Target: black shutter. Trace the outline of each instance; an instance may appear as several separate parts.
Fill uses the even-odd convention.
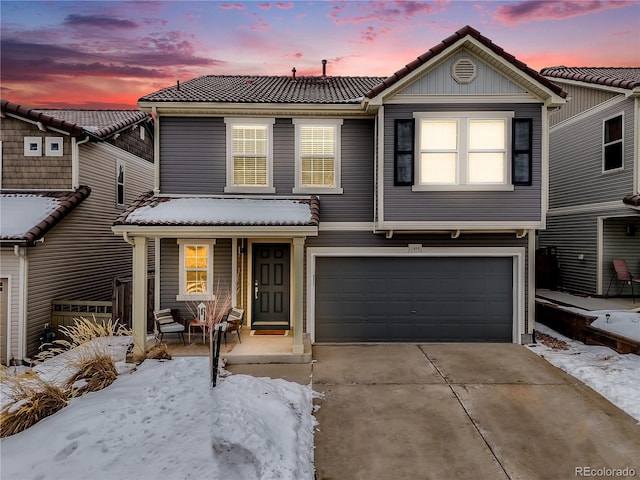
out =
[[[514,185],[532,185],[532,119],[528,118],[514,118],[512,124],[512,181]]]
[[[406,120],[402,119],[396,119],[394,132],[395,136],[394,151],[394,185],[399,186],[409,186],[413,184],[414,170],[414,133],[415,123],[413,119]]]

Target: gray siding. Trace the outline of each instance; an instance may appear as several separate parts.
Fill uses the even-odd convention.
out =
[[[441,104],[437,105],[390,105],[385,108],[384,167],[384,221],[529,221],[539,221],[541,214],[541,106],[536,104],[485,104],[481,105],[469,104]],[[515,186],[513,191],[447,191],[413,192],[410,186],[394,186],[394,119],[413,119],[413,112],[448,111],[454,112],[475,111],[514,111],[516,118],[533,118],[533,153],[532,186]]]
[[[633,104],[634,100],[630,99],[589,116],[579,121],[557,126],[550,133],[550,208],[613,201],[621,201],[624,196],[633,192],[633,176],[634,140],[633,127],[635,122]],[[602,173],[603,120],[617,115],[624,112],[624,169],[620,171]]]
[[[550,126],[553,126],[563,121],[602,103],[620,94],[607,91],[600,89],[590,88],[557,82],[557,78],[551,80],[558,83],[567,94],[568,102],[557,112],[550,116]]]
[[[222,118],[200,117],[196,118],[160,117],[160,159],[161,193],[174,194],[223,195],[226,182],[226,127]],[[343,195],[321,195],[321,217],[323,222],[373,221],[374,120],[345,119],[342,128],[341,158]],[[274,186],[278,195],[291,195],[294,187],[295,165],[294,153],[295,149],[294,128],[291,119],[277,119],[273,129],[274,169]]]
[[[541,247],[556,246],[560,273],[559,283],[561,288],[571,291],[592,294],[596,294],[597,248],[597,220],[594,214],[579,214],[581,215],[551,216],[547,219],[547,228],[539,233],[539,243]],[[580,260],[578,255],[584,255],[584,259]]]
[[[498,94],[517,94],[526,93],[526,91],[498,72],[493,68],[465,49],[462,49],[431,71],[403,89],[398,95],[475,95]],[[476,77],[471,83],[461,84],[452,78],[452,67],[455,62],[463,58],[471,59],[476,65]]]
[[[635,276],[640,278],[640,215],[637,216],[605,219],[603,227],[603,241],[604,245],[603,264],[603,294],[605,294],[611,278],[611,276],[614,272],[612,260],[620,258],[626,260],[629,271]],[[620,290],[621,282],[614,281],[611,287],[610,295],[617,295]],[[635,295],[640,299],[640,284],[635,284],[634,289]],[[632,225],[635,231],[635,235],[627,235],[627,226]],[[623,295],[629,295],[631,291],[629,286],[624,286]]]
[[[191,302],[195,305],[186,305],[190,302],[181,301],[176,300],[176,296],[179,291],[179,249],[176,239],[162,239],[160,249],[161,266],[160,269],[161,280],[160,289],[160,308],[176,308],[180,310],[181,317],[188,318],[192,315],[190,312],[195,310],[195,306],[199,302]],[[214,248],[214,282],[213,286],[214,292],[219,281],[220,288],[230,288],[231,284],[232,274],[231,239],[226,238],[224,239],[217,239]]]
[[[29,249],[28,298],[27,355],[37,354],[38,340],[45,323],[50,323],[51,302],[55,300],[77,300],[110,301],[112,297],[113,278],[131,276],[132,248],[119,236],[115,236],[111,230],[112,223],[122,210],[116,207],[115,201],[116,158],[126,161],[127,177],[126,202],[131,203],[144,191],[152,189],[153,181],[153,164],[104,144],[88,144],[81,146],[80,182],[92,186],[91,195],[67,217],[46,235],[44,243]],[[153,270],[153,262],[148,266]]]

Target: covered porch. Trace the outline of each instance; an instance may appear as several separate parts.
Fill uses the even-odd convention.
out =
[[[229,297],[228,305],[244,309],[243,343],[235,344],[236,337],[229,335],[229,345],[223,350],[228,360],[243,363],[277,361],[300,361],[306,357],[303,319],[304,265],[305,237],[318,235],[319,205],[316,197],[292,198],[162,197],[148,195],[142,198],[122,215],[112,228],[115,234],[120,234],[133,246],[133,277],[132,320],[134,335],[134,355],[142,356],[155,342],[149,342],[147,311],[170,308],[178,311],[185,326],[185,337],[196,305],[200,302],[224,304],[219,288],[222,284]],[[149,245],[154,245],[156,270],[155,297],[148,300],[146,274]],[[251,331],[268,331],[283,330],[282,338],[273,335],[251,335]],[[195,348],[190,344],[179,351]]]

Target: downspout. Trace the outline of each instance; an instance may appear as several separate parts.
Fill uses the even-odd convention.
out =
[[[20,274],[19,294],[18,317],[19,324],[18,333],[18,344],[17,359],[24,359],[26,354],[26,329],[27,303],[28,258],[26,254],[26,248],[15,245],[14,248],[14,253],[20,260],[19,270]]]
[[[130,239],[127,232],[126,231],[122,234],[125,242],[126,242],[132,246],[134,246],[134,241]]]
[[[75,189],[79,188],[80,181],[79,180],[79,145],[86,143],[90,140],[90,136],[86,136],[83,140],[77,141],[75,137],[71,137],[72,147],[72,188]]]
[[[158,195],[160,192],[160,128],[160,122],[156,107],[154,106],[152,109],[152,117],[154,121],[153,156],[154,154],[154,195]]]

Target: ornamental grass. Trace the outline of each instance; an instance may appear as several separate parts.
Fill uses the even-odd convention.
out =
[[[0,373],[0,382],[2,386],[2,406],[0,410],[0,437],[4,438],[27,429],[42,419],[55,413],[64,407],[68,401],[68,392],[52,383],[44,380],[32,373],[16,375],[4,368]]]

